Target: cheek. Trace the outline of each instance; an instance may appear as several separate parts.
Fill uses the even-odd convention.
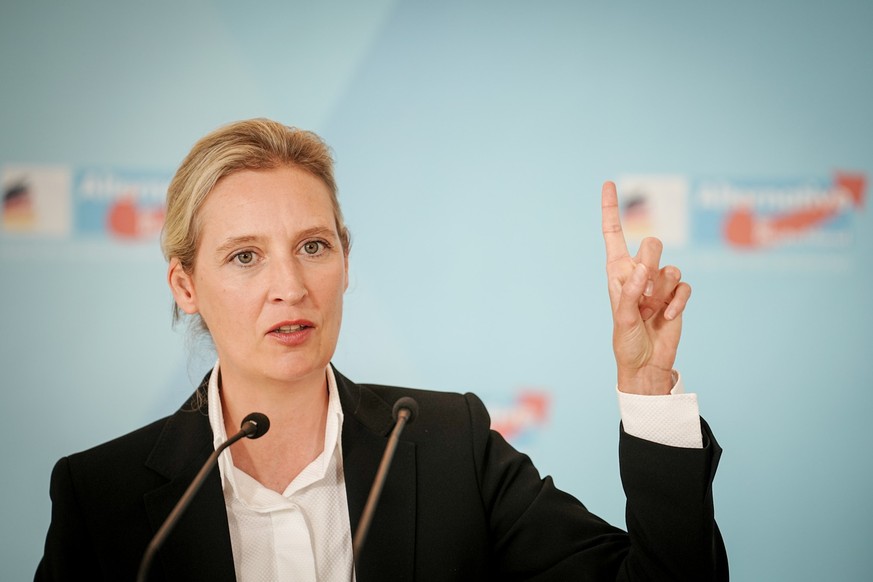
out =
[[[201,284],[199,295],[201,315],[213,333],[220,332],[220,328],[233,327],[235,322],[243,322],[252,316],[252,311],[254,303],[254,295],[252,286],[243,284],[233,285],[226,282],[220,283],[204,280]]]
[[[334,316],[338,318],[341,314],[344,294],[347,286],[347,282],[343,269],[338,269],[333,271],[327,276],[320,278],[316,283],[317,294],[323,307],[332,311]]]

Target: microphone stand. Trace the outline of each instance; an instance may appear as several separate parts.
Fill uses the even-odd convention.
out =
[[[412,422],[417,414],[418,406],[417,402],[409,397],[404,397],[397,400],[393,409],[396,422],[388,441],[373,484],[363,511],[362,516],[353,540],[353,551],[354,563],[357,564],[379,499],[401,434],[407,423]]]
[[[195,477],[149,544],[144,555],[136,578],[137,582],[145,582],[148,571],[156,553],[205,481],[209,473],[217,463],[218,457],[224,450],[244,437],[253,438],[258,438],[267,432],[269,428],[269,419],[261,413],[251,413],[243,421],[241,430],[232,436],[214,450]]]

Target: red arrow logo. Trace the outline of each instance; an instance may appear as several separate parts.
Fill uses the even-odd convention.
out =
[[[731,245],[746,249],[753,249],[774,244],[786,239],[795,238],[813,229],[841,213],[846,207],[860,209],[863,205],[866,183],[866,176],[859,174],[837,173],[834,180],[834,185],[828,196],[806,207],[779,215],[763,217],[755,214],[751,208],[746,207],[735,209],[727,215],[723,224],[724,239]]]

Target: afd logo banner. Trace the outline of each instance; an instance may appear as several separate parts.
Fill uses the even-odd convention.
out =
[[[659,236],[666,245],[694,250],[728,250],[751,254],[774,254],[811,251],[842,251],[852,247],[859,216],[865,204],[867,181],[866,175],[848,172],[838,172],[826,177],[773,179],[729,178],[695,178],[683,176],[627,176],[619,180],[623,219],[627,237],[638,241],[647,236]]]
[[[165,216],[164,201],[170,178],[169,173],[121,169],[18,164],[4,166],[0,172],[2,182],[3,202],[0,229],[5,238],[41,238],[59,240],[151,241],[158,236]]]
[[[111,238],[131,240],[154,238],[160,233],[165,215],[164,201],[170,178],[165,174],[118,170],[90,169],[77,170],[74,180],[73,195],[77,234],[84,236],[107,236]]]

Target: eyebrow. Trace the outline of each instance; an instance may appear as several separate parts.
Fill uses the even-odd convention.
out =
[[[252,235],[243,235],[241,236],[231,237],[227,239],[220,245],[216,248],[215,253],[217,255],[222,255],[238,246],[243,246],[258,241],[260,237]]]

